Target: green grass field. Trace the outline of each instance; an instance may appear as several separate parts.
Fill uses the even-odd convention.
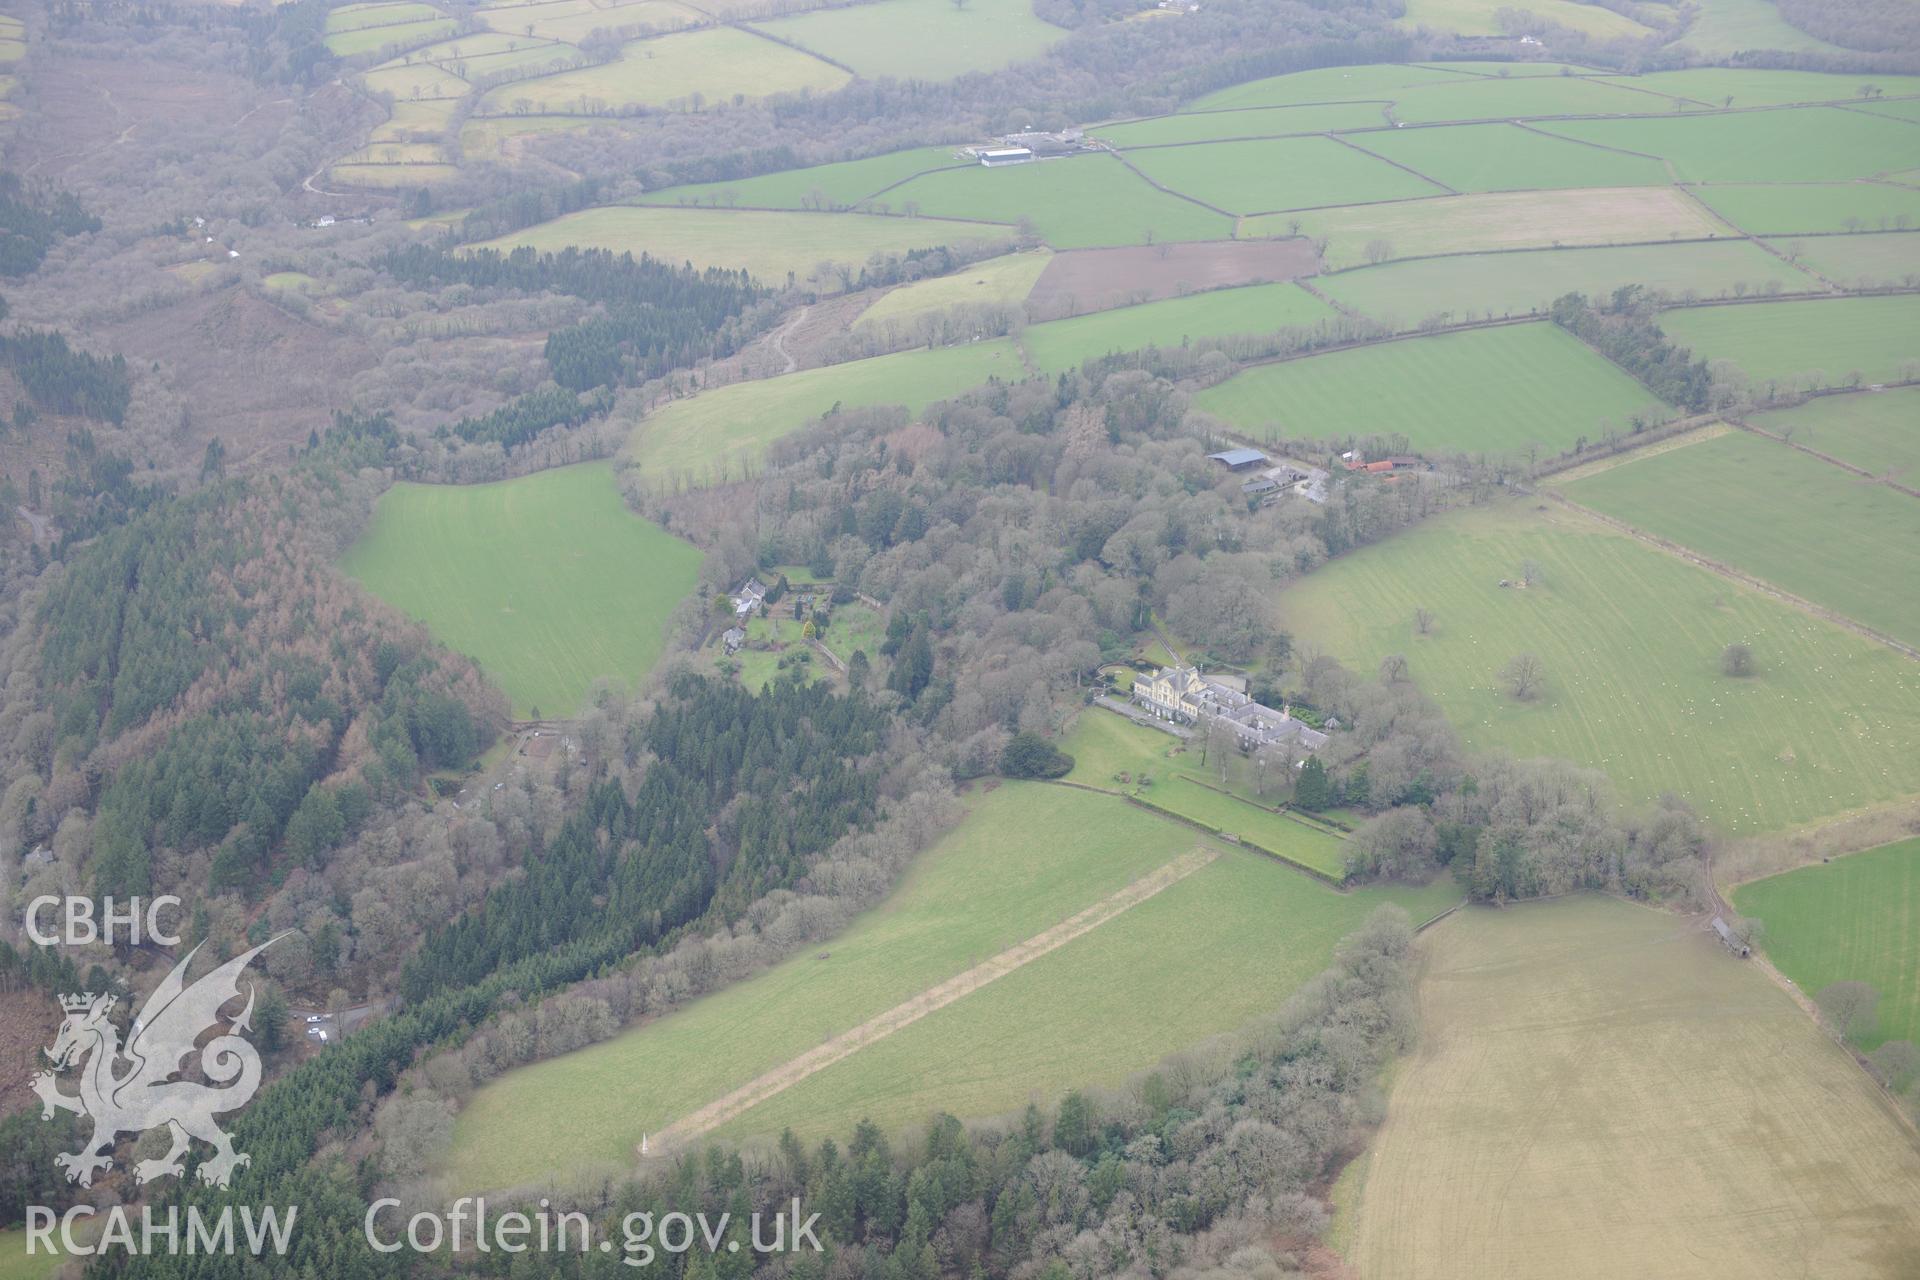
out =
[[[397,102],[413,100],[458,100],[472,89],[468,82],[452,72],[433,64],[414,62],[384,65],[361,74],[360,81],[369,92],[388,94]]]
[[[1337,312],[1290,281],[1220,290],[1045,323],[1027,328],[1021,339],[1038,370],[1050,374],[1077,368],[1085,360],[1153,345],[1164,347],[1180,346],[1193,339],[1268,332],[1285,328],[1306,327],[1335,319]]]
[[[1791,440],[1877,474],[1889,476],[1913,487],[1920,487],[1920,389],[1908,388],[1880,392],[1819,397],[1799,406],[1756,415],[1750,420],[1762,429],[1778,434],[1791,432]]]
[[[596,677],[637,681],[664,652],[667,614],[694,586],[702,553],[628,511],[606,464],[584,464],[491,484],[460,486],[398,484],[381,498],[367,532],[345,557],[344,568],[381,598],[424,622],[449,648],[472,656],[511,699],[516,714],[567,715],[577,708]]]
[[[774,286],[785,285],[789,272],[802,281],[811,279],[821,261],[862,265],[873,252],[900,252],[946,244],[997,240],[1008,234],[1002,227],[937,219],[893,217],[843,212],[798,212],[602,206],[576,212],[471,247],[507,250],[523,244],[550,251],[573,245],[651,254],[664,261],[742,269]],[[826,280],[822,286],[837,289],[838,281]]]
[[[891,185],[925,171],[969,164],[950,147],[926,147],[886,153],[862,159],[770,173],[737,181],[686,185],[650,191],[639,198],[642,203],[758,206],[769,208],[850,208]]]
[[[1342,103],[1332,104],[1179,114],[1097,127],[1091,132],[1122,147],[1180,144],[1268,136],[1317,133],[1333,129],[1377,127],[1385,122],[1380,103]]]
[[[1891,1039],[1920,1042],[1920,840],[1907,840],[1741,885],[1733,891],[1732,901],[1741,914],[1764,922],[1761,946],[1771,961],[1810,995],[1838,981],[1863,981],[1880,993],[1878,1027],[1858,1042],[1868,1051]]]
[[[830,91],[849,82],[847,73],[819,59],[732,27],[716,27],[628,42],[614,61],[548,76],[501,85],[482,96],[475,110],[481,114],[519,114],[521,109],[554,113],[584,113],[596,106],[604,110],[628,106],[662,107],[700,95],[716,104],[737,94],[755,98],[783,92]]]
[[[1415,198],[1437,194],[1445,189],[1327,137],[1213,143],[1132,151],[1126,158],[1151,179],[1174,191],[1236,214]]]
[[[1186,110],[1197,111],[1308,104],[1347,101],[1391,101],[1400,90],[1426,84],[1457,83],[1471,78],[1467,73],[1435,67],[1393,64],[1324,68],[1248,82],[1208,94],[1187,105]]]
[[[1337,440],[1369,435],[1402,433],[1415,450],[1518,455],[1536,451],[1551,455],[1571,447],[1580,436],[1598,440],[1608,425],[1625,433],[1634,414],[1660,415],[1668,410],[1634,380],[1555,326],[1543,322],[1404,339],[1255,367],[1194,395],[1193,405],[1261,438]]]
[[[393,0],[387,3],[350,4],[331,10],[326,14],[325,31],[330,35],[369,27],[440,18],[444,16],[440,11],[418,0]]]
[[[1408,0],[1403,23],[1411,27],[1425,27],[1472,36],[1486,36],[1506,34],[1494,17],[1499,10],[1511,7],[1601,39],[1620,37],[1640,38],[1648,35],[1648,29],[1618,13],[1569,0],[1522,0],[1510,6],[1503,0]]]
[[[1296,223],[1302,233],[1327,239],[1326,261],[1332,268],[1366,263],[1366,247],[1376,240],[1385,241],[1393,258],[1512,249],[1621,244],[1707,238],[1729,234],[1721,222],[1679,190],[1664,186],[1476,194],[1322,210],[1244,220],[1242,235],[1276,235],[1291,231]]]
[[[0,1231],[0,1280],[51,1280],[63,1260],[56,1254],[37,1253],[29,1258],[27,1251],[27,1240],[24,1228]],[[53,1239],[58,1240],[57,1230]]]
[[[441,136],[450,124],[458,104],[457,99],[398,100],[392,107],[387,121],[375,127],[369,135],[370,143]]]
[[[344,30],[326,36],[325,43],[330,52],[339,57],[352,57],[389,48],[406,48],[423,44],[452,33],[456,27],[452,19],[434,18],[425,20]]]
[[[580,51],[568,44],[527,38],[492,35],[464,37],[459,43],[468,46],[488,39],[513,42],[482,51],[471,49],[457,56],[451,56],[438,64],[464,77],[475,78],[507,72],[560,74],[580,56]],[[532,100],[528,100],[529,109],[535,109]]]
[[[1911,376],[1912,362],[1920,358],[1920,296],[1885,296],[1693,308],[1664,312],[1659,323],[1672,340],[1691,347],[1698,358],[1730,360],[1755,382],[1779,381],[1802,387],[1841,386],[1857,374],[1868,384]]]
[[[1458,191],[1473,192],[1576,188],[1656,186],[1666,180],[1665,167],[1657,160],[1617,153],[1549,137],[1509,123],[1412,129],[1356,135],[1351,141]]]
[[[597,31],[667,31],[686,27],[702,20],[702,15],[671,0],[631,0],[627,3],[598,5],[592,0],[550,0],[544,3],[488,4],[473,13],[476,19],[494,30],[521,34],[531,26],[535,35],[554,40],[576,42]]]
[[[944,0],[882,0],[852,8],[827,9],[755,23],[756,27],[849,67],[864,78],[947,80],[970,71],[993,70],[1038,56],[1067,33],[1035,17],[1028,0],[969,0],[963,7]]]
[[[910,322],[918,317],[965,305],[1021,307],[1053,255],[1043,250],[1006,255],[977,262],[948,275],[926,279],[889,290],[861,313],[854,325]]]
[[[1010,783],[972,797],[966,822],[916,861],[887,902],[857,919],[843,934],[757,976],[587,1050],[511,1073],[478,1092],[459,1118],[447,1176],[462,1188],[497,1186],[593,1167],[630,1164],[640,1137],[880,1012],[1060,922],[1196,846],[1200,834],[1109,797],[1043,784]],[[1451,886],[1342,894],[1254,854],[1223,849],[1217,862],[1087,934],[764,1102],[721,1132],[729,1137],[793,1127],[807,1136],[844,1131],[865,1114],[892,1126],[916,1123],[935,1107],[973,1116],[994,1114],[1074,1085],[1123,1077],[1182,1045],[1232,1028],[1278,1001],[1326,962],[1334,943],[1381,900],[1404,900],[1416,914],[1432,914],[1456,896]],[[1202,980],[1218,998],[1194,1001],[1194,984]]]
[[[410,52],[395,62],[427,62],[453,68],[457,71],[460,66],[469,65],[477,69],[499,69],[488,64],[487,59],[506,54],[521,53],[532,50],[553,49],[566,53],[578,52],[571,47],[539,36],[530,36],[517,32],[478,31],[465,33]]]
[[[1899,101],[1875,101],[1865,106],[1876,114],[1891,116],[1914,122],[1920,122],[1920,101],[1911,98]]]
[[[1920,645],[1920,500],[1860,477],[1780,443],[1743,432],[1734,432],[1625,463],[1565,486],[1570,499],[1699,552],[1908,643]]]
[[[995,378],[1013,382],[1027,376],[1011,340],[1004,339],[933,350],[918,349],[718,388],[662,407],[638,423],[626,456],[650,485],[670,482],[709,483],[740,475],[759,460],[768,445],[839,405],[848,408],[900,403],[913,412]]]
[[[1339,559],[1288,588],[1278,600],[1277,619],[1292,635],[1367,671],[1388,653],[1406,654],[1418,686],[1436,699],[1473,748],[1503,748],[1519,756],[1556,756],[1606,771],[1627,800],[1648,804],[1667,790],[1685,797],[1721,830],[1738,834],[1779,830],[1920,791],[1920,687],[1909,659],[1638,542],[1571,511],[1529,500],[1452,513]],[[1499,686],[1495,672],[1522,651],[1541,658],[1547,687],[1534,701],[1520,703]],[[1734,640],[1751,644],[1761,668],[1751,679],[1727,679],[1718,669],[1721,650]],[[1529,559],[1541,566],[1542,582],[1531,589],[1503,588]],[[1415,636],[1411,620],[1418,606],[1436,613],[1434,632]]]
[[[1395,1073],[1384,1125],[1371,1147],[1349,1259],[1360,1275],[1448,1280],[1533,1277],[1796,1280],[1893,1280],[1920,1251],[1920,1147],[1860,1070],[1757,967],[1731,959],[1709,933],[1684,918],[1609,898],[1584,896],[1564,901],[1458,911],[1419,940],[1424,966],[1417,995],[1421,1042]]]
[[[1233,220],[1154,188],[1111,155],[1089,155],[993,169],[977,165],[918,177],[887,193],[887,198],[897,210],[913,200],[925,215],[1013,223],[1028,218],[1040,236],[1056,249],[1229,238],[1234,229]]]
[[[814,1138],[845,1132],[854,1117],[871,1116],[884,1125],[916,1128],[938,1110],[984,1116],[1016,1110],[1032,1097],[1051,1099],[1073,1088],[1116,1084],[1186,1046],[1233,1031],[1278,1007],[1329,960],[1339,940],[1383,902],[1399,904],[1418,922],[1455,904],[1462,895],[1448,878],[1424,887],[1372,887],[1341,894],[1246,851],[1229,851],[1205,868],[1067,946],[911,1026],[760,1105],[720,1132],[725,1136],[774,1133],[785,1127]]]
[[[1732,296],[1737,285],[1756,295],[1771,285],[1787,293],[1819,289],[1818,281],[1745,240],[1627,247],[1532,251],[1430,258],[1346,271],[1320,278],[1315,285],[1332,299],[1396,329],[1408,329],[1431,316],[1444,313],[1457,319],[1544,313],[1555,298],[1574,290],[1599,298],[1626,284],[1638,284],[1678,299]]]
[[[376,141],[368,146],[343,158],[340,163],[344,165],[362,164],[371,165],[440,165],[447,161],[445,151],[438,143],[423,142]]]
[[[1774,0],[1701,0],[1698,14],[1678,44],[1709,57],[1722,57],[1751,50],[1840,52],[1836,47],[1798,29],[1781,18]]]
[[[1695,196],[1741,230],[1758,235],[1774,235],[1862,230],[1895,230],[1920,226],[1920,190],[1882,183],[1852,182],[1796,185],[1713,185],[1690,188]]]
[[[1622,83],[1653,93],[1684,98],[1714,107],[1741,107],[1859,100],[1862,86],[1877,85],[1886,96],[1920,93],[1920,76],[1834,75],[1802,71],[1747,68],[1698,67],[1685,70],[1654,72],[1625,79]],[[1758,0],[1771,10],[1773,6],[1765,0]]]
[[[1578,76],[1517,76],[1483,76],[1416,86],[1395,92],[1392,112],[1394,119],[1412,124],[1462,120],[1507,120],[1568,115],[1607,115],[1666,110],[1669,104],[1626,87],[1638,82],[1622,77],[1591,79]]]
[[[1912,124],[1835,107],[1807,107],[1768,111],[1650,119],[1541,122],[1538,127],[1550,133],[1660,157],[1670,162],[1678,179],[1697,182],[1833,182],[1909,167],[1915,152]]]
[[[618,130],[624,128],[617,119],[555,116],[495,117],[469,118],[462,123],[460,140],[463,162],[486,158],[502,161],[507,158],[519,139],[529,136],[601,128]]]
[[[1909,231],[1817,237],[1789,246],[1807,263],[1827,277],[1847,287],[1899,286],[1920,283],[1920,235]]]

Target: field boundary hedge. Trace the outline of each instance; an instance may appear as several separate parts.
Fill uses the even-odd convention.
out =
[[[1325,834],[1334,834],[1338,838],[1345,838],[1344,830],[1317,819],[1305,817],[1288,806],[1269,806],[1250,800],[1231,791],[1189,774],[1182,774],[1188,781],[1228,798],[1295,823],[1306,829]]]
[[[1684,545],[1654,534],[1630,523],[1575,502],[1556,490],[1542,489],[1542,493],[1566,508],[1724,578],[1760,592],[1799,610],[1895,651],[1910,659],[1920,662],[1920,650],[1870,627],[1849,616],[1801,597],[1763,579],[1706,556]]]
[[[1231,833],[1196,818],[1183,814],[1137,795],[1121,793],[1124,800],[1158,815],[1180,823],[1233,844],[1250,849],[1307,874],[1337,890],[1344,891],[1346,876],[1338,877],[1278,851],[1274,850],[1238,833]]]

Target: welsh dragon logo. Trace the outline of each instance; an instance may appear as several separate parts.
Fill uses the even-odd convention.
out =
[[[199,1167],[199,1177],[208,1184],[226,1188],[235,1169],[250,1162],[214,1120],[214,1115],[236,1111],[251,1099],[261,1080],[261,1060],[255,1047],[238,1033],[250,1029],[255,995],[249,983],[244,1007],[225,1032],[196,1047],[200,1035],[218,1025],[223,1007],[240,996],[239,977],[251,960],[276,939],[269,939],[188,985],[184,976],[199,947],[178,962],[140,1008],[124,1049],[109,1016],[118,998],[111,994],[64,995],[59,999],[66,1016],[53,1045],[45,1051],[54,1069],[36,1072],[31,1085],[43,1102],[43,1119],[51,1119],[58,1108],[92,1119],[94,1131],[78,1152],[55,1156],[69,1181],[89,1186],[97,1171],[110,1167],[117,1134],[168,1127],[172,1145],[164,1157],[137,1162],[134,1175],[141,1184],[163,1176],[182,1176],[192,1139],[211,1145],[216,1153]],[[212,1085],[174,1078],[197,1047],[201,1072]],[[58,1074],[78,1065],[79,1094],[69,1095],[58,1090]]]

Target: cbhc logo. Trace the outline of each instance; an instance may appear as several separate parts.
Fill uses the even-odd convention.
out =
[[[40,946],[64,945],[77,946],[100,942],[113,946],[120,926],[126,926],[124,941],[137,947],[144,940],[173,947],[180,943],[179,934],[163,932],[158,914],[162,906],[181,907],[181,899],[168,894],[145,900],[135,896],[119,907],[111,896],[102,900],[97,921],[95,901],[91,898],[44,895],[30,901],[24,926],[29,937]],[[55,917],[60,932],[44,932],[40,923],[49,906],[61,909]]]

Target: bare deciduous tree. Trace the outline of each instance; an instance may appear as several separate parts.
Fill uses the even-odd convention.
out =
[[[1857,981],[1843,981],[1830,984],[1817,993],[1815,1000],[1830,1028],[1844,1039],[1855,1040],[1871,1033],[1877,1022],[1878,991],[1869,984]]]
[[[1512,656],[1496,675],[1516,700],[1527,701],[1537,696],[1545,681],[1545,668],[1541,660],[1533,654],[1523,653]]]
[[[1868,1062],[1875,1075],[1893,1092],[1902,1093],[1920,1077],[1920,1049],[1908,1041],[1887,1041],[1868,1056]]]

